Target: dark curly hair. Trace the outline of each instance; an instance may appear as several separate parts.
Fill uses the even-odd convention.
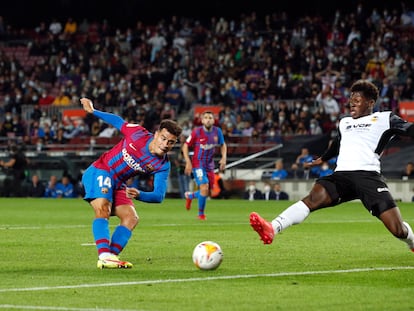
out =
[[[375,101],[376,102],[379,96],[379,91],[376,85],[369,81],[370,80],[366,80],[360,79],[362,80],[358,80],[351,85],[350,91],[351,93],[358,92],[362,94],[366,99]]]

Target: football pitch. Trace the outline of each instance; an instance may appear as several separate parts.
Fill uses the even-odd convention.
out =
[[[81,199],[2,199],[0,204],[0,310],[72,310],[76,311],[103,310],[135,311],[194,310],[368,310],[414,310],[414,253],[410,252],[404,243],[394,238],[376,218],[371,216],[358,201],[315,212],[301,225],[291,227],[276,237],[272,245],[263,245],[258,236],[251,228],[248,220],[250,212],[255,211],[270,220],[288,206],[289,202],[248,201],[238,200],[209,200],[206,211],[207,221],[197,220],[197,200],[193,202],[193,209],[187,212],[182,199],[166,199],[162,204],[148,204],[136,201],[140,222],[121,257],[133,263],[133,269],[96,269],[97,255],[91,232],[92,208]],[[213,271],[201,271],[196,268],[191,260],[193,248],[204,239],[217,242],[223,249],[224,259],[220,267]],[[414,205],[410,203],[399,203],[404,219],[414,227]],[[111,231],[118,224],[117,218],[111,218]]]

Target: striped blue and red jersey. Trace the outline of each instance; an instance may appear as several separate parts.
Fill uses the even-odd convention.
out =
[[[224,137],[221,128],[213,125],[210,131],[206,131],[203,126],[195,128],[185,142],[188,146],[193,148],[192,164],[193,168],[203,168],[207,170],[214,170],[214,156],[216,147],[224,144]]]
[[[102,154],[93,164],[96,168],[105,170],[111,173],[115,190],[123,187],[125,181],[131,177],[138,175],[154,175],[154,187],[153,192],[141,192],[138,200],[150,202],[153,201],[150,196],[161,195],[164,199],[167,188],[167,183],[170,170],[170,163],[167,155],[161,157],[151,154],[149,150],[149,144],[155,136],[141,125],[128,123],[118,116],[111,114],[95,110],[93,114],[117,128],[123,135],[122,140],[109,150]]]

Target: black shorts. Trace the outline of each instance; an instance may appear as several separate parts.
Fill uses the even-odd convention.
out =
[[[376,172],[366,171],[336,171],[331,175],[319,178],[316,182],[323,186],[327,191],[333,201],[331,206],[357,199],[360,199],[364,206],[372,215],[377,217],[382,213],[387,210],[397,206],[382,175]]]

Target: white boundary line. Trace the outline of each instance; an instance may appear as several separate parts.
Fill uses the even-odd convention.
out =
[[[285,272],[265,274],[256,274],[234,275],[225,276],[207,277],[180,279],[150,280],[148,280],[129,282],[105,283],[97,284],[84,284],[61,286],[48,286],[40,287],[18,288],[0,289],[0,293],[15,292],[44,291],[60,289],[68,289],[91,288],[118,286],[141,285],[154,284],[177,283],[209,281],[235,279],[243,279],[263,277],[277,277],[294,276],[315,275],[332,274],[355,273],[375,271],[409,270],[414,270],[414,266],[405,266],[400,267],[387,267],[365,268],[357,268],[345,270],[308,271],[296,272]]]
[[[145,310],[139,309],[132,309],[134,310],[128,309],[117,309],[89,308],[76,308],[48,306],[31,306],[17,305],[3,304],[5,305],[0,305],[0,309],[4,309],[9,310],[13,309],[26,310],[42,310],[63,311],[141,311],[139,310],[143,311]]]
[[[90,228],[92,225],[86,224],[84,225],[56,225],[34,226],[22,226],[4,225],[0,225],[0,230],[46,230],[80,228]],[[314,220],[310,219],[305,222],[309,224],[330,223],[378,223],[377,219],[368,219],[363,220],[359,219],[339,220]],[[188,223],[154,224],[150,225],[146,224],[140,225],[140,228],[163,227],[176,227],[195,226],[199,224],[199,222],[192,223]],[[237,222],[219,223],[209,223],[209,226],[218,226],[241,225],[251,226],[247,220],[246,222]],[[405,221],[414,221],[414,219],[407,218]],[[117,225],[115,224],[109,226],[114,227]]]

